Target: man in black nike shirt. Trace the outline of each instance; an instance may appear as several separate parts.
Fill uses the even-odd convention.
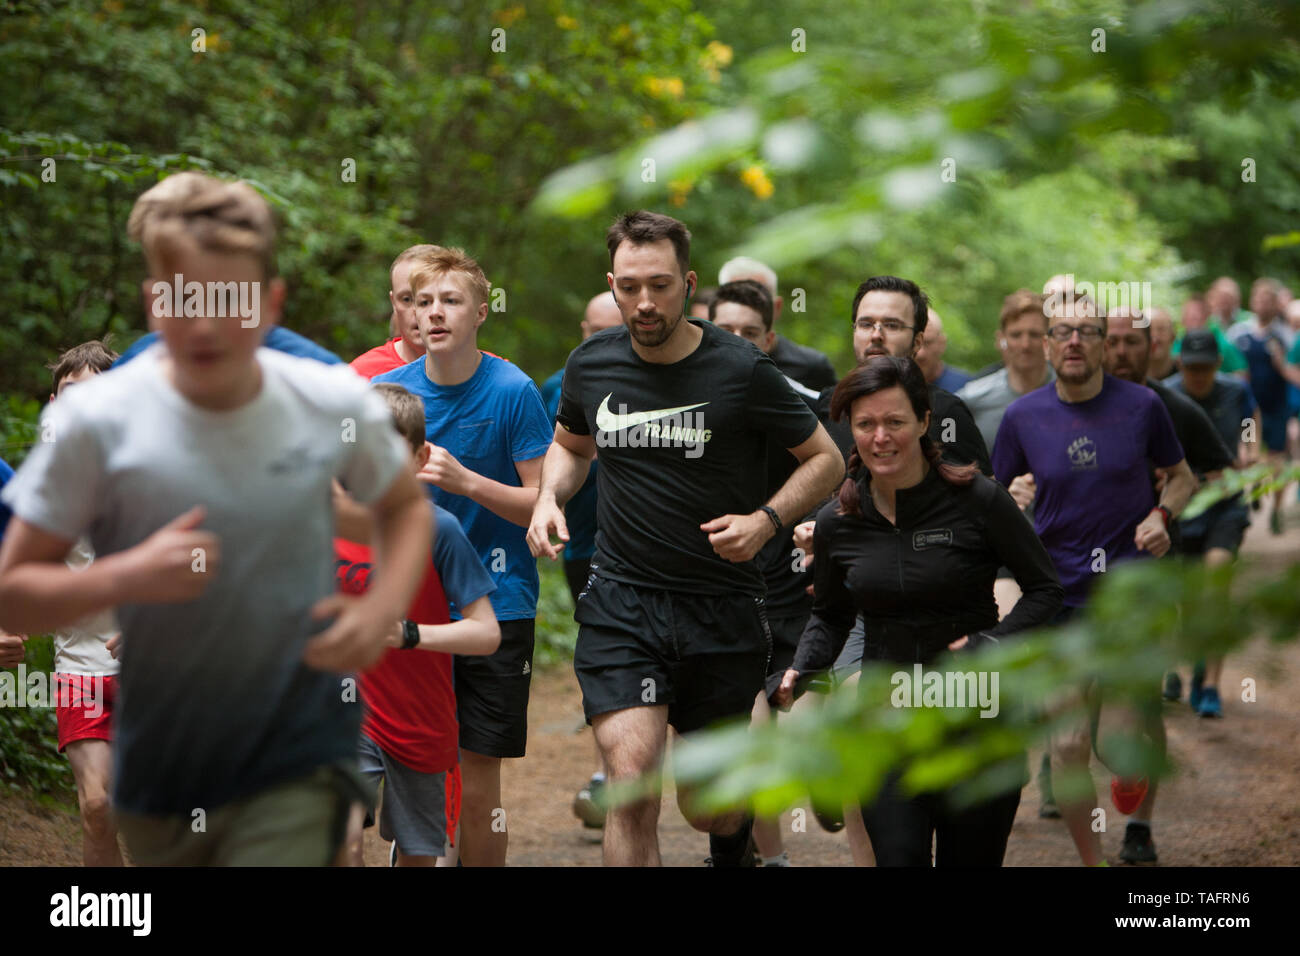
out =
[[[689,267],[689,231],[671,217],[642,211],[620,216],[607,235],[612,270],[607,277],[627,327],[597,333],[574,350],[566,365],[554,444],[548,454],[528,539],[534,555],[555,558],[567,533],[562,506],[581,483],[599,448],[597,535],[591,580],[574,614],[580,626],[575,661],[586,714],[613,779],[629,779],[660,768],[668,725],[685,734],[721,719],[746,716],[762,684],[771,647],[763,606],[764,582],[753,558],[768,540],[830,493],[843,478],[843,459],[821,425],[769,358],[738,337],[682,315],[697,279]],[[603,838],[606,865],[658,865],[657,796],[610,810]],[[690,807],[690,793],[678,788],[678,802],[692,827],[709,833],[713,865],[738,865],[747,860],[751,820],[741,811],[705,816]],[[801,463],[786,483],[768,498],[763,464],[769,439],[787,449]]]

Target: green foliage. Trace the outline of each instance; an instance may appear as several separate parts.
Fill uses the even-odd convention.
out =
[[[685,0],[626,0],[616,5],[575,8],[555,0],[531,4],[410,2],[393,7],[336,2],[314,4],[233,2],[199,7],[168,1],[140,5],[76,0],[5,20],[0,39],[5,68],[0,91],[0,200],[5,208],[0,276],[10,306],[0,337],[0,381],[5,389],[38,398],[49,382],[42,366],[67,346],[114,331],[124,346],[144,330],[140,293],[142,259],[124,235],[131,204],[143,188],[172,169],[196,167],[251,181],[274,202],[283,220],[278,263],[290,289],[284,322],[349,359],[383,340],[388,326],[387,267],[398,251],[418,241],[464,246],[508,294],[506,312],[491,315],[482,343],[544,378],[575,344],[581,306],[604,282],[599,232],[563,226],[523,229],[520,219],[542,176],[633,130],[652,131],[690,116],[711,86],[705,52],[712,28]],[[43,159],[55,158],[55,181],[42,181]],[[505,51],[494,51],[492,30],[504,29]],[[204,29],[204,52],[195,52],[195,29]],[[355,182],[346,181],[347,160],[355,160]]]
[[[50,685],[51,706],[42,708],[28,707],[0,707],[0,785],[10,790],[46,797],[63,804],[75,803],[76,795],[74,779],[67,758],[58,752],[57,720],[52,697],[54,688]],[[53,640],[49,636],[31,637],[26,644],[25,668],[28,673],[43,672],[48,675],[53,673]],[[0,671],[6,673],[16,680],[17,670]]]
[[[573,657],[577,634],[573,606],[562,564],[543,559],[538,561],[540,587],[535,628],[534,668],[541,668],[570,665]]]

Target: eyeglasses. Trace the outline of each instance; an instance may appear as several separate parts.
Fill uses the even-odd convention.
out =
[[[895,334],[914,329],[914,327],[906,325],[901,320],[889,319],[875,321],[864,318],[860,318],[854,321],[854,330],[862,332],[869,332],[874,328],[880,329],[887,334]]]
[[[1100,327],[1092,325],[1076,326],[1065,324],[1058,324],[1048,329],[1048,334],[1054,341],[1062,343],[1069,341],[1077,331],[1082,342],[1095,342],[1103,338],[1106,333]]]

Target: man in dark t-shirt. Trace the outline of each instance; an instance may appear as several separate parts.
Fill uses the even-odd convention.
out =
[[[876,355],[915,358],[923,344],[929,315],[928,299],[914,282],[892,276],[875,276],[863,282],[856,293],[851,312],[854,354],[859,366]],[[985,442],[967,406],[950,392],[932,384],[929,388],[932,414],[929,437],[943,448],[945,459],[961,464],[975,463],[984,475],[993,476],[992,467]],[[817,406],[819,414],[829,433],[846,458],[854,447],[848,422],[831,422],[829,414],[830,400],[835,389],[833,385],[821,391]]]
[[[1181,371],[1165,382],[1170,389],[1196,403],[1209,416],[1223,441],[1235,454],[1234,467],[1246,467],[1254,463],[1256,442],[1242,440],[1247,429],[1258,424],[1258,408],[1250,386],[1236,377],[1219,374],[1222,358],[1217,340],[1208,329],[1193,329],[1184,336]],[[1217,503],[1195,518],[1180,520],[1184,554],[1204,561],[1207,567],[1217,567],[1234,560],[1250,522],[1250,512],[1241,495],[1237,494]],[[1223,717],[1223,710],[1218,688],[1223,662],[1223,657],[1211,657],[1194,665],[1188,699],[1189,704],[1201,717]],[[1172,671],[1166,678],[1166,698],[1176,700],[1181,697],[1181,678]]]
[[[627,326],[596,334],[575,349],[565,367],[555,440],[544,464],[541,491],[527,537],[534,555],[555,558],[568,534],[561,506],[583,482],[591,457],[599,450],[597,533],[592,582],[579,603],[575,667],[589,720],[613,780],[629,779],[659,768],[669,725],[684,734],[722,719],[746,716],[762,684],[771,647],[763,609],[764,579],[753,559],[765,542],[835,489],[843,476],[843,461],[825,431],[769,358],[737,337],[682,314],[697,278],[689,268],[689,233],[681,222],[644,210],[619,217],[606,236],[612,264],[608,279]],[[610,811],[604,829],[605,864],[657,865],[659,794]],[[753,860],[748,848],[752,820],[739,811],[706,816],[690,806],[690,794],[679,786],[678,801],[692,827],[710,833],[711,863],[734,866]],[[789,481],[769,498],[761,466],[769,441],[777,441],[801,463]]]

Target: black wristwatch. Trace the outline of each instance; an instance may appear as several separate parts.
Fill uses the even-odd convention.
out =
[[[417,623],[409,619],[402,622],[404,634],[403,642],[400,649],[414,649],[419,645],[420,637]]]
[[[767,514],[774,526],[776,532],[780,532],[783,526],[783,524],[776,510],[766,504],[757,509]]]

